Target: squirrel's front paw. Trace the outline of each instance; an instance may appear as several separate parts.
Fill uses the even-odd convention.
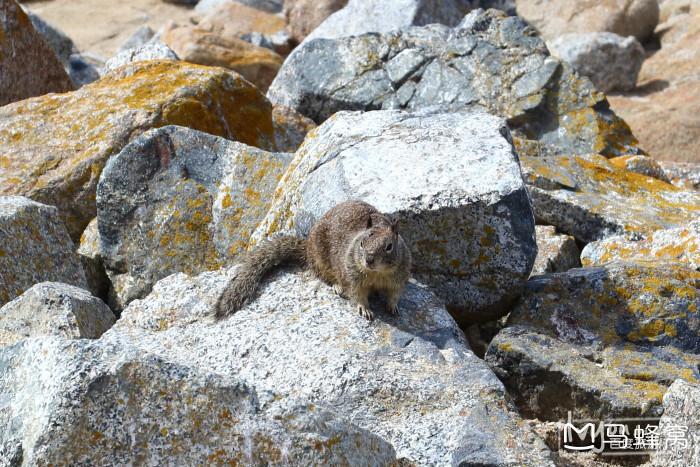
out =
[[[341,297],[346,298],[347,296],[341,285],[337,284],[335,284],[332,286],[334,293],[335,293]]]
[[[374,320],[373,319],[373,314],[369,308],[363,305],[358,305],[358,311],[360,315],[370,321]]]

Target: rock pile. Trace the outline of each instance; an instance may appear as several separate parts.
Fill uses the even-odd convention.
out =
[[[291,27],[310,3],[249,0],[243,3],[201,1],[196,10],[210,13],[197,26],[169,24],[145,43],[152,30],[107,62],[103,77],[77,90],[44,88],[8,99],[0,109],[0,429],[0,465],[162,464],[579,466],[585,461],[566,456],[546,430],[569,419],[656,419],[664,443],[674,425],[697,429],[700,351],[700,194],[690,186],[676,186],[609,104],[597,85],[550,52],[532,24],[502,11],[471,8],[494,3],[524,15],[528,2],[404,1],[350,0],[319,5],[320,18]],[[353,198],[366,201],[396,220],[413,257],[412,278],[398,304],[399,316],[377,311],[370,323],[328,285],[301,268],[279,268],[263,281],[255,299],[225,321],[212,318],[213,305],[249,250],[278,235],[306,236],[314,222],[333,206]],[[2,52],[37,33],[16,2],[5,0],[1,25],[30,31],[0,37]],[[638,0],[631,9],[607,16],[636,18],[635,31],[616,31],[644,39],[657,23],[658,3]],[[697,465],[696,439],[689,450],[658,449],[649,456],[653,465]],[[47,48],[28,49],[22,61],[39,66]],[[610,10],[612,2],[587,2],[583,12]],[[532,22],[549,41],[555,22]],[[288,26],[301,45],[285,51]],[[371,298],[370,307],[381,310],[381,298]]]

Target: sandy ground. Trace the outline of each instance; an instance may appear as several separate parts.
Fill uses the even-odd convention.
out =
[[[198,22],[199,18],[191,6],[166,3],[161,0],[48,0],[46,1],[31,1],[22,3],[43,19],[60,29],[70,37],[81,52],[93,52],[107,59],[113,56],[120,45],[139,27],[146,24],[156,31],[164,24],[171,20],[184,24],[194,21]]]

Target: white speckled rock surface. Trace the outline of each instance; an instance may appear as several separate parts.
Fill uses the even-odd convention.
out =
[[[434,296],[423,287],[412,283],[399,303],[401,315],[397,318],[379,312],[371,323],[358,315],[350,302],[335,295],[329,286],[303,272],[280,272],[264,284],[258,299],[225,321],[215,322],[210,316],[212,304],[236,268],[226,271],[208,272],[192,278],[180,273],[160,281],[148,297],[131,303],[116,326],[92,343],[29,339],[0,350],[0,389],[5,401],[0,411],[0,424],[10,427],[1,434],[0,445],[21,439],[27,463],[47,459],[72,463],[86,459],[120,463],[127,459],[157,462],[160,457],[173,462],[222,462],[245,459],[248,441],[259,456],[255,461],[283,465],[278,454],[285,451],[292,465],[319,465],[340,459],[352,465],[386,465],[395,454],[419,465],[455,465],[468,461],[479,465],[518,466],[552,466],[547,448],[518,417],[496,376],[469,349],[460,330]],[[330,428],[303,433],[305,427],[288,421],[297,414],[287,408],[277,422],[271,421],[275,407],[287,407],[294,401],[321,413],[298,409],[313,421],[324,417],[331,418]],[[285,425],[275,440],[268,424]]]
[[[684,227],[656,230],[644,239],[639,241],[632,241],[623,235],[611,237],[599,241],[588,243],[581,253],[581,260],[584,266],[599,266],[620,259],[642,259],[650,257],[684,263],[691,269],[700,269],[700,220],[695,220]]]
[[[369,32],[388,32],[410,26],[420,26],[433,23],[439,23],[451,26],[458,24],[471,7],[469,1],[461,0],[394,0],[390,2],[379,0],[350,0],[344,8],[332,14],[309,34],[303,42],[321,38],[331,39],[349,36],[353,36]]]
[[[107,163],[97,188],[99,250],[112,284],[109,302],[113,309],[121,310],[133,299],[145,296],[157,280],[176,272],[192,274],[219,268],[245,251],[251,232],[265,215],[270,205],[274,188],[291,160],[291,154],[267,152],[257,148],[183,127],[169,126],[150,131],[133,141]]]
[[[20,295],[34,284],[45,281],[56,281],[87,288],[86,278],[80,262],[74,251],[74,246],[63,223],[59,217],[56,207],[44,205],[20,196],[0,196],[0,306]]]
[[[99,299],[93,296],[87,291],[81,288],[56,282],[43,282],[33,286],[23,294],[0,308],[0,328],[13,333],[27,337],[45,335],[50,335],[76,339],[81,338],[98,338],[113,325],[116,319],[111,310]]]
[[[353,199],[364,200],[383,212],[400,218],[400,231],[410,247],[414,264],[413,272],[420,281],[429,285],[447,304],[459,323],[497,317],[503,314],[508,300],[518,293],[528,276],[536,254],[533,219],[529,197],[520,173],[518,161],[504,120],[485,113],[453,113],[432,108],[412,113],[400,111],[340,112],[310,132],[278,186],[276,197],[267,215],[253,235],[252,243],[279,231],[305,236],[315,221],[336,204]]]

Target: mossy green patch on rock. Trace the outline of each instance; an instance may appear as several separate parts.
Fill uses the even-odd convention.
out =
[[[108,159],[134,138],[148,129],[173,124],[185,126],[269,150],[275,148],[270,104],[257,88],[235,73],[223,69],[198,66],[176,61],[151,61],[132,64],[112,71],[103,78],[72,93],[42,96],[9,105],[0,109],[0,138],[4,143],[0,151],[0,194],[20,194],[57,207],[72,237],[77,240],[87,224],[95,215],[95,190],[101,171]]]

